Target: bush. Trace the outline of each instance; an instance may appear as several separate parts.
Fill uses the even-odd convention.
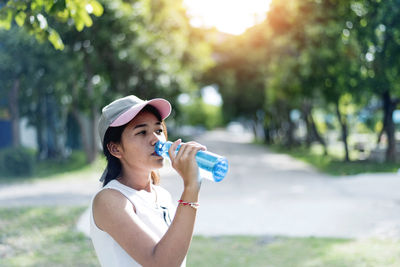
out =
[[[187,104],[182,107],[182,111],[184,112],[183,120],[184,124],[195,126],[201,125],[205,127],[209,130],[213,129],[222,125],[223,120],[222,115],[221,107],[212,105],[206,103],[200,99],[198,99],[191,103]]]
[[[32,176],[33,172],[35,160],[34,153],[30,150],[26,148],[22,147],[13,147],[0,150],[0,176],[10,176],[14,177],[21,176]]]

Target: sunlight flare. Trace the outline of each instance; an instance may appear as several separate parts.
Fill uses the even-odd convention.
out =
[[[184,0],[184,4],[191,19],[191,24],[195,27],[216,27],[219,31],[236,35],[243,33],[246,29],[255,25],[261,22],[265,19],[271,0]]]

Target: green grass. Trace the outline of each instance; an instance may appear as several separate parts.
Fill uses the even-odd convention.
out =
[[[83,151],[74,151],[68,159],[62,160],[47,160],[38,162],[35,166],[34,171],[34,176],[39,177],[46,177],[65,172],[78,170],[82,169],[87,166],[86,158]]]
[[[267,237],[229,236],[215,238],[195,237],[188,258],[188,266],[228,266],[226,267],[253,266],[296,267],[368,267],[391,267],[400,266],[400,241],[395,241],[370,239],[366,240],[354,240],[323,238],[301,238]]]
[[[356,240],[325,238],[292,238],[263,236],[259,237],[251,236],[229,236],[211,237],[195,236],[188,255],[187,266],[202,267],[217,266],[221,267],[225,266],[230,267],[240,266],[309,267],[315,266],[334,267],[394,267],[400,266],[400,240],[384,240],[374,239]],[[0,208],[0,267],[27,266],[99,266],[90,240],[75,230],[75,225],[80,215],[86,207],[36,207],[32,208]]]
[[[80,233],[75,230],[75,223],[85,208],[79,207],[36,207],[34,208],[6,208],[0,209],[0,266],[39,266],[43,267],[50,266],[98,266],[97,260],[90,240]]]
[[[331,154],[327,155],[323,155],[322,150],[317,148],[308,149],[304,147],[298,147],[291,149],[289,149],[278,146],[267,146],[273,151],[287,154],[295,158],[303,161],[313,166],[318,170],[324,173],[330,174],[336,176],[347,175],[351,175],[365,173],[390,172],[395,172],[399,169],[400,165],[399,163],[382,163],[374,162],[366,160],[358,160],[347,162],[343,161],[335,150],[330,150]]]
[[[106,161],[103,155],[99,155],[97,158],[92,164],[87,164],[86,161],[85,154],[81,151],[74,151],[69,158],[61,161],[59,160],[50,160],[40,161],[35,164],[34,169],[34,173],[30,176],[17,177],[13,177],[3,176],[0,173],[0,183],[19,183],[24,182],[41,180],[48,179],[79,179],[88,174],[98,173],[99,178],[106,165]]]

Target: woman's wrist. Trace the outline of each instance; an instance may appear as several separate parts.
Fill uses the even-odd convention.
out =
[[[188,206],[196,210],[198,209],[199,205],[199,203],[197,202],[189,202],[183,201],[182,199],[178,201],[179,205]]]
[[[199,193],[201,185],[197,182],[192,182],[194,183],[185,183],[184,186],[184,191],[187,191],[188,193],[197,194]]]
[[[183,194],[182,192],[181,200],[188,202],[196,202],[198,201],[200,186],[185,186],[184,189]]]

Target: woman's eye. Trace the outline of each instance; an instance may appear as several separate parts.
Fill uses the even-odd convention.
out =
[[[136,134],[138,135],[145,135],[146,133],[146,131],[141,131]]]
[[[164,131],[161,129],[157,130],[156,131],[157,134],[160,134]]]

